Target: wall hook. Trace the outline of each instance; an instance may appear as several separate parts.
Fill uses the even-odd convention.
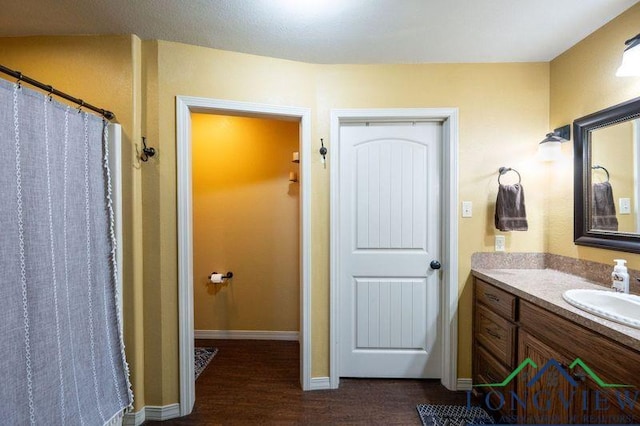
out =
[[[152,147],[147,147],[146,142],[146,137],[142,137],[142,141],[143,145],[142,149],[142,153],[140,153],[140,160],[144,162],[147,162],[149,158],[155,156],[156,152],[154,148]]]
[[[325,169],[326,169],[326,159],[327,149],[324,145],[323,140],[323,138],[321,138],[321,147],[319,150],[319,152],[322,157],[322,162]]]

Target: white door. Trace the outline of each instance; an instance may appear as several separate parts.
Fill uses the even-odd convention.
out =
[[[338,243],[339,259],[339,375],[346,377],[441,378],[441,352],[439,318],[440,274],[429,265],[440,257],[440,175],[442,124],[433,122],[416,123],[342,124],[340,129],[339,154],[339,217],[340,235]]]

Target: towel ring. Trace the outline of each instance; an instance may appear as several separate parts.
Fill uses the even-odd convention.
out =
[[[594,165],[591,167],[593,170],[597,169],[601,169],[605,172],[607,177],[607,181],[605,182],[609,182],[610,178],[610,175],[608,171],[605,167],[598,165]]]
[[[511,171],[515,172],[518,176],[519,181],[518,182],[519,185],[521,182],[521,177],[520,173],[516,170],[512,168],[502,167],[500,167],[499,170],[498,183],[501,184],[500,179],[500,177],[510,171]]]

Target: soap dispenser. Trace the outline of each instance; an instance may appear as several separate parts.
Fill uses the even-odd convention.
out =
[[[613,259],[616,263],[613,270],[612,275],[612,288],[618,292],[629,293],[629,275],[627,271],[627,267],[625,266],[626,260],[622,259]]]

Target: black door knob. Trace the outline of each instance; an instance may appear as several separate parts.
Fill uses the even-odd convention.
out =
[[[430,263],[430,267],[435,270],[437,270],[441,268],[441,264],[440,262],[436,260],[432,260]]]

